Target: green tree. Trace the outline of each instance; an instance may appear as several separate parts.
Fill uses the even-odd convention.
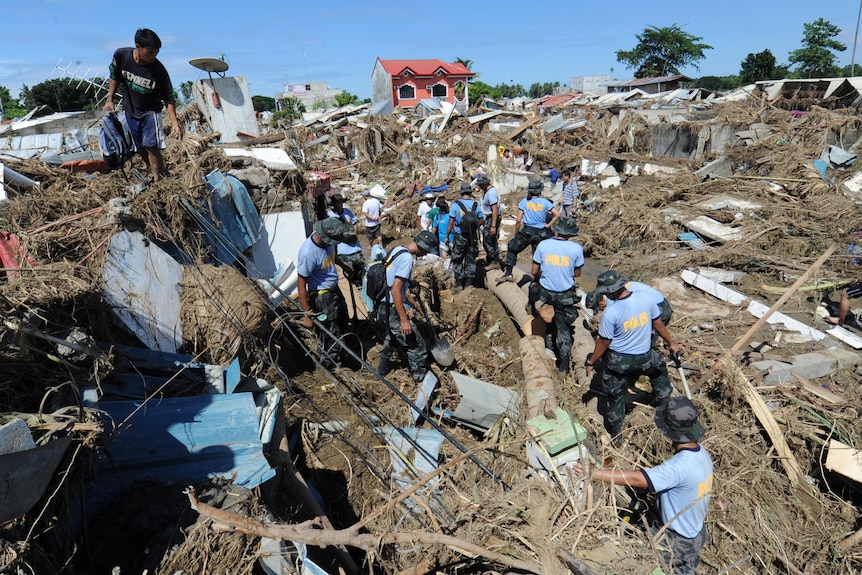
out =
[[[302,113],[306,112],[306,108],[302,101],[295,97],[289,97],[284,100],[284,109],[276,113],[272,116],[274,121],[280,118],[286,118],[290,121],[301,118]]]
[[[727,76],[704,76],[690,83],[690,87],[696,87],[716,92],[727,91],[737,88],[740,84],[739,76],[733,75]]]
[[[790,66],[797,65],[796,71],[802,77],[832,77],[837,72],[835,51],[846,51],[846,45],[834,39],[842,30],[821,17],[812,23],[805,23],[802,42],[803,47],[790,52],[789,57]]]
[[[560,87],[560,81],[555,81],[557,82],[533,83],[528,90],[527,95],[532,98],[540,98],[540,97],[553,94],[555,88]]]
[[[180,89],[181,99],[177,101],[183,105],[187,104],[193,101],[193,91],[192,89],[193,85],[193,81],[185,81],[180,84]]]
[[[64,111],[78,111],[94,109],[98,104],[93,87],[87,83],[80,83],[66,79],[59,78],[44,81],[22,92],[23,103],[28,110],[41,105],[46,105],[59,112]],[[98,79],[94,79],[94,83],[98,83]]]
[[[648,26],[642,33],[636,36],[638,43],[632,50],[618,50],[616,54],[617,60],[627,67],[636,69],[634,76],[638,78],[661,76],[680,73],[679,68],[690,65],[699,70],[697,63],[705,58],[704,50],[712,49],[712,46],[702,43],[702,37],[698,37],[684,31],[676,23],[669,27]]]
[[[862,65],[857,63],[854,70],[852,65],[849,64],[843,67],[838,69],[837,74],[840,77],[845,77],[862,76]]]
[[[465,66],[468,70],[471,70],[473,64],[473,60],[457,57],[455,59],[453,63],[457,64],[461,64]]]
[[[0,119],[4,119],[20,117],[26,115],[26,109],[22,107],[17,99],[12,97],[9,89],[3,86],[0,86]]]
[[[740,79],[743,84],[751,84],[758,81],[776,79],[776,72],[779,67],[776,66],[776,59],[768,48],[759,53],[749,53],[741,63]]]
[[[270,111],[274,111],[276,108],[276,103],[274,98],[266,96],[258,95],[253,95],[252,98],[253,107],[255,111],[259,112]]]
[[[500,95],[499,97],[506,98],[514,98],[527,95],[527,93],[523,86],[519,84],[513,84],[511,85],[504,83],[496,85],[495,89],[499,91]]]
[[[470,82],[469,89],[469,93],[471,101],[475,102],[487,96],[493,99],[498,99],[502,97],[501,92],[497,89],[480,80],[474,80]]]
[[[338,107],[342,107],[348,105],[353,105],[359,103],[359,97],[347,91],[343,91],[335,96],[335,100]]]

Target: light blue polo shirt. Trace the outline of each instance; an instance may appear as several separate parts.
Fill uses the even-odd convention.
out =
[[[297,259],[297,274],[307,280],[307,291],[318,291],[335,287],[338,282],[338,276],[335,264],[336,251],[334,246],[322,248],[315,244],[309,236],[301,245]]]
[[[355,241],[351,243],[341,242],[336,245],[336,251],[337,255],[349,255],[363,251],[362,248],[358,241]]]
[[[493,185],[482,195],[480,210],[487,216],[492,214],[492,205],[499,204],[500,200],[499,194],[497,190]]]
[[[599,330],[599,336],[611,340],[610,349],[615,352],[629,354],[643,354],[650,350],[651,345],[652,321],[660,316],[660,310],[649,294],[642,292],[633,292],[627,297],[617,301],[611,306],[606,308],[602,314]]]
[[[454,219],[453,232],[457,233],[461,232],[460,226],[463,216],[466,211],[472,211],[475,204],[476,206],[476,200],[472,199],[466,199],[462,197],[458,200],[465,206],[466,210],[462,210],[457,201],[453,203],[450,209],[449,216]],[[480,214],[476,215],[480,217]]]
[[[518,206],[519,210],[523,211],[524,215],[522,220],[525,226],[536,228],[544,228],[547,222],[547,215],[553,208],[553,202],[547,198],[541,197],[534,197],[530,199],[525,198],[521,200]]]
[[[655,303],[658,305],[665,301],[665,297],[662,293],[648,285],[640,282],[630,281],[625,284],[626,289],[632,293],[639,292],[643,292],[649,294]],[[609,298],[606,298],[606,306],[612,306],[615,302]]]
[[[555,237],[541,241],[534,252],[533,262],[539,264],[541,270],[540,285],[549,291],[560,292],[567,291],[573,287],[575,282],[575,270],[584,266],[583,248],[578,243],[565,239]]]
[[[648,468],[643,470],[650,489],[658,494],[660,513],[664,524],[668,524],[671,529],[683,537],[694,538],[699,534],[703,527],[712,490],[713,476],[713,462],[709,454],[701,445],[694,449],[683,449],[677,452],[669,459],[654,468]]]
[[[403,301],[411,280],[414,261],[412,255],[406,247],[400,246],[394,248],[388,259],[391,260],[386,269],[386,275],[387,285],[390,289],[388,299],[389,303],[395,303],[390,290],[393,285],[396,278],[400,278],[403,280],[402,291],[402,301]]]

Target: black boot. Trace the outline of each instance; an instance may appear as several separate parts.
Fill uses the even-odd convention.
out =
[[[512,270],[513,272],[513,266],[506,265],[505,268],[504,274],[501,278],[500,281],[502,282],[506,282],[513,281]]]
[[[385,377],[391,370],[390,358],[388,357],[381,356],[377,369],[377,373],[382,377]]]

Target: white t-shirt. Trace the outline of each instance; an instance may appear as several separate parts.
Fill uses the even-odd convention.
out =
[[[431,223],[427,216],[432,207],[428,202],[423,200],[419,205],[417,215],[421,218],[420,221],[421,230],[430,230]]]
[[[380,218],[382,206],[379,200],[373,197],[369,197],[363,204],[362,211],[365,216],[365,227],[375,227],[380,225]]]

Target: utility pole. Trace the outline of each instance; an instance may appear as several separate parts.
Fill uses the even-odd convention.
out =
[[[859,11],[857,17],[857,21],[854,39],[853,49],[851,59],[851,77],[855,76],[855,56],[859,33],[860,23],[860,19],[862,19],[862,0],[860,0],[860,4]]]

